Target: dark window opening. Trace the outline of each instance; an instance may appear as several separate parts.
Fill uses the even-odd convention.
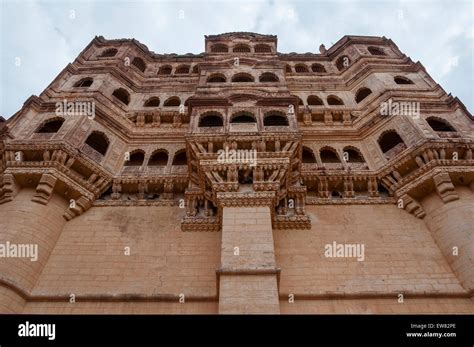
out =
[[[43,125],[41,127],[37,132],[40,133],[57,133],[61,127],[64,121],[63,119],[54,119],[56,120],[52,120],[48,121]]]
[[[95,132],[94,132],[90,135],[89,135],[85,143],[98,152],[103,155],[105,155],[107,151],[109,143],[108,142],[107,138],[103,135],[99,133]]]

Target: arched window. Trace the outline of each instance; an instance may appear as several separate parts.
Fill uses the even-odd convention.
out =
[[[256,123],[256,119],[255,118],[252,114],[248,113],[238,113],[234,115],[233,114],[231,121],[231,123],[237,123],[241,124],[242,123]]]
[[[132,62],[132,65],[136,67],[141,71],[144,72],[146,68],[146,64],[143,59],[142,59],[139,57],[135,57]]]
[[[403,76],[395,76],[394,79],[395,83],[401,85],[414,84],[413,81]]]
[[[105,156],[106,153],[108,148],[109,142],[106,136],[100,132],[94,131],[88,137],[85,142],[87,145],[96,151],[104,156]]]
[[[302,152],[302,163],[316,163],[316,160],[314,154],[312,150],[306,147],[303,147]]]
[[[160,104],[160,99],[157,97],[151,97],[145,102],[144,106],[147,107],[158,107]]]
[[[328,105],[344,105],[343,100],[338,97],[334,95],[330,95],[327,97],[327,101]]]
[[[169,65],[164,65],[159,68],[158,75],[170,75],[172,71],[172,67]]]
[[[278,77],[274,74],[269,72],[266,72],[261,75],[260,76],[259,81],[262,82],[277,82],[279,81]]]
[[[291,65],[287,64],[286,65],[285,69],[286,73],[292,73],[292,69]]]
[[[208,83],[225,83],[226,81],[226,77],[222,74],[212,74],[208,79]]]
[[[223,125],[223,121],[222,117],[219,113],[215,112],[211,113],[207,113],[201,116],[200,120],[199,121],[199,127],[222,127]]]
[[[125,166],[142,166],[142,165],[144,161],[145,153],[141,150],[137,150],[130,153],[130,155],[129,160],[125,161]]]
[[[55,118],[47,121],[35,132],[40,133],[57,133],[61,127],[64,122],[64,119],[60,118]]]
[[[130,95],[126,90],[122,88],[119,88],[115,90],[112,95],[124,104],[127,105],[129,104],[130,100]]]
[[[316,73],[326,73],[326,69],[325,68],[322,64],[316,63],[315,63],[311,65],[311,70]]]
[[[254,82],[254,79],[252,75],[245,73],[238,73],[232,77],[232,82],[245,83]]]
[[[350,163],[364,163],[365,161],[363,156],[360,151],[357,148],[350,146],[344,148],[343,153],[344,151],[345,160]]]
[[[192,70],[192,74],[199,74],[200,70],[199,65],[194,65]]]
[[[439,132],[456,132],[456,131],[449,123],[449,122],[443,119],[432,117],[430,117],[426,119],[427,122],[434,131]]]
[[[271,47],[269,45],[263,44],[257,44],[254,49],[255,51],[255,53],[271,53],[272,51]]]
[[[233,48],[233,52],[238,53],[250,53],[251,51],[250,47],[248,45],[240,44],[238,45],[237,45]]]
[[[371,55],[381,56],[385,56],[386,55],[382,48],[377,47],[374,47],[372,46],[367,48]]]
[[[401,147],[404,146],[404,143],[400,136],[398,135],[396,131],[392,130],[389,131],[384,133],[383,133],[378,140],[379,145],[383,153],[385,154],[397,146]]]
[[[214,53],[227,53],[228,51],[228,47],[224,44],[214,44],[211,48],[211,52]]]
[[[304,106],[304,104],[303,100],[299,97],[297,97],[298,99],[298,105],[300,106]]]
[[[320,150],[320,156],[322,163],[340,163],[340,161],[336,151],[333,149],[329,147],[325,147]]]
[[[359,103],[372,93],[372,92],[369,88],[363,87],[359,89],[356,94],[355,99],[356,102]]]
[[[187,165],[187,157],[186,152],[184,149],[177,152],[176,153],[173,160],[172,165]]]
[[[302,64],[298,64],[296,65],[295,66],[295,72],[298,73],[305,73],[309,72],[308,67],[306,65]]]
[[[342,55],[344,56],[339,57],[336,62],[336,66],[339,71],[340,71],[348,67],[349,66],[351,61],[347,55]]]
[[[190,66],[188,65],[181,65],[176,68],[175,74],[189,74],[190,68]]]
[[[90,87],[92,85],[93,81],[93,79],[89,77],[82,79],[76,83],[75,82],[74,87]]]
[[[265,113],[264,122],[264,126],[287,126],[289,125],[288,118],[283,114],[276,112],[271,112],[266,114]]]
[[[100,56],[101,57],[113,57],[117,54],[118,50],[114,48],[108,48],[110,49],[106,49]]]
[[[168,162],[168,153],[164,150],[158,150],[154,152],[153,153],[148,162],[148,166],[166,166]]]
[[[309,95],[307,99],[307,104],[310,105],[324,105],[322,100],[317,96],[313,95]]]
[[[163,106],[168,107],[173,107],[180,106],[181,102],[179,97],[175,96],[169,98],[164,102]]]

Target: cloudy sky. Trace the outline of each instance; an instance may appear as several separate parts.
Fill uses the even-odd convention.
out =
[[[1,31],[0,36],[1,51],[0,72],[0,115],[8,118],[21,108],[24,101],[33,94],[39,95],[68,63],[73,61],[83,48],[98,34],[108,39],[119,38],[135,38],[157,53],[201,53],[204,49],[204,35],[236,31],[247,31],[278,35],[278,51],[283,52],[318,52],[318,47],[323,42],[327,49],[344,35],[364,35],[385,36],[392,39],[404,53],[411,57],[413,61],[421,61],[430,74],[447,92],[459,97],[473,114],[474,110],[474,1],[447,0],[443,1],[308,1],[259,1],[158,1],[154,0],[126,1],[115,0],[79,1],[68,1],[0,0]]]

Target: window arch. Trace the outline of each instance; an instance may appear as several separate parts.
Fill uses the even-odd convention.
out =
[[[269,72],[266,72],[261,75],[260,74],[259,81],[262,82],[279,82],[279,78],[273,73]]]
[[[430,126],[435,132],[456,132],[456,130],[451,125],[449,122],[443,119],[435,117],[430,117],[426,119],[427,122]]]
[[[176,68],[175,74],[189,74],[190,68],[190,66],[188,65],[181,65]]]
[[[145,152],[142,150],[135,150],[130,153],[130,155],[129,160],[126,160],[124,166],[142,166],[143,162],[144,162]]]
[[[322,100],[317,96],[313,95],[309,95],[307,99],[307,104],[310,105],[324,105]]]
[[[289,125],[288,118],[283,113],[277,112],[270,112],[264,115],[264,126],[287,126]]]
[[[109,48],[105,50],[104,50],[100,56],[101,57],[113,57],[117,54],[118,50],[114,48]]]
[[[306,147],[303,147],[302,152],[302,163],[316,163],[315,155],[314,154],[312,150]]]
[[[250,47],[248,45],[242,44],[238,44],[240,45],[236,45],[233,49],[233,52],[238,53],[250,53],[251,51]]]
[[[158,107],[160,105],[160,101],[159,97],[151,97],[145,102],[144,106],[147,107]]]
[[[315,63],[311,65],[311,70],[316,73],[326,73],[326,69],[325,68],[322,64],[318,63]]]
[[[395,76],[394,79],[395,83],[401,85],[415,84],[414,83],[414,82],[408,78],[403,76]]]
[[[343,152],[347,153],[345,158],[346,158],[348,163],[363,163],[366,161],[365,160],[360,150],[355,147],[351,146],[346,146],[343,150]]]
[[[159,68],[158,75],[170,75],[172,72],[172,66],[168,65],[164,65]]]
[[[90,87],[92,85],[93,81],[94,80],[90,77],[87,77],[80,80],[74,84],[74,87]]]
[[[247,73],[238,73],[232,77],[232,82],[245,83],[255,82],[253,76]]]
[[[343,100],[338,97],[334,95],[330,95],[327,97],[327,101],[328,105],[344,105]]]
[[[295,72],[298,73],[305,73],[309,72],[308,67],[304,64],[299,64],[295,65]]]
[[[340,163],[340,160],[336,150],[330,147],[324,147],[320,149],[320,156],[322,163]]]
[[[379,137],[378,142],[381,149],[384,154],[385,154],[397,146],[404,145],[404,143],[402,139],[395,130],[390,130],[386,132],[385,132]]]
[[[217,112],[212,112],[208,113],[202,114],[199,120],[199,127],[222,127],[223,125],[223,119],[221,114]]]
[[[129,104],[130,100],[130,95],[126,90],[122,88],[115,89],[112,95],[124,104],[127,105]]]
[[[181,104],[180,98],[176,96],[171,96],[173,97],[170,97],[164,102],[163,106],[168,107],[173,107],[180,106]]]
[[[371,55],[381,56],[385,56],[386,55],[383,49],[378,47],[371,46],[367,48]]]
[[[344,56],[339,57],[336,62],[336,66],[339,71],[341,71],[349,66],[351,61],[347,55],[342,55]]]
[[[241,112],[234,114],[231,119],[231,123],[256,123],[256,119],[254,115],[248,112]]]
[[[195,64],[197,65],[194,65],[192,70],[192,74],[199,74],[200,70],[200,69],[199,65]]]
[[[356,94],[355,99],[356,102],[359,103],[372,93],[372,92],[369,88],[363,87],[359,89]]]
[[[143,59],[139,57],[135,57],[132,62],[132,65],[136,67],[141,71],[144,72],[146,68],[146,64]]]
[[[292,69],[291,65],[287,64],[286,64],[285,68],[285,72],[288,73],[292,73]]]
[[[214,44],[213,46],[212,44],[211,51],[213,53],[226,53],[228,52],[228,48],[227,45],[223,44]]]
[[[172,165],[187,165],[187,156],[185,148],[176,152],[173,160]]]
[[[57,133],[61,127],[64,122],[64,118],[53,118],[44,122],[39,128],[36,132],[39,133]]]
[[[210,75],[207,81],[209,83],[224,83],[226,82],[226,78],[225,75],[219,73],[215,73],[211,75]]]
[[[147,165],[150,166],[166,166],[168,162],[168,153],[166,150],[162,149],[157,149],[159,150],[154,151],[151,156],[149,160]]]
[[[271,47],[269,45],[263,44],[257,44],[254,49],[255,51],[255,53],[271,53],[272,51]]]
[[[85,142],[85,143],[96,151],[104,156],[105,156],[106,153],[109,145],[109,141],[107,137],[102,133],[97,131],[93,131],[88,137]]]

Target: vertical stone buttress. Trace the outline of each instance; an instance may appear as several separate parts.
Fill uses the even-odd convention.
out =
[[[466,187],[461,186],[455,187],[445,178],[443,185],[449,185],[449,195],[447,187],[440,190],[441,184],[437,185],[438,196],[433,193],[421,201],[426,214],[425,221],[440,249],[465,289],[469,291],[474,291],[474,193]],[[470,186],[474,189],[474,181]]]
[[[280,313],[278,290],[278,277],[279,271],[276,267],[270,207],[223,207],[223,219],[221,253],[221,267],[218,271],[219,285],[219,314],[237,314],[242,313],[257,314],[261,313],[276,314]]]

